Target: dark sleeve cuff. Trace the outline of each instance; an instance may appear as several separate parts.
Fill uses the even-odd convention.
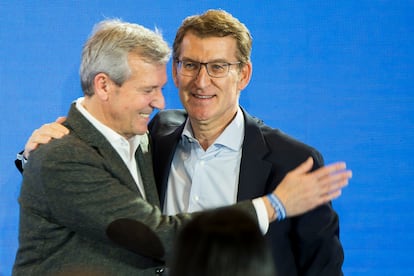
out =
[[[23,173],[25,162],[26,164],[27,160],[23,155],[23,151],[22,151],[17,154],[17,157],[15,161],[15,165],[18,170],[22,173]]]

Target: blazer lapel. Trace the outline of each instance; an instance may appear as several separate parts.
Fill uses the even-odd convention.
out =
[[[245,135],[242,148],[242,154],[239,177],[239,183],[237,197],[238,201],[255,198],[255,197],[262,196],[267,192],[267,184],[272,165],[264,159],[269,152],[269,151],[259,127],[260,122],[248,114],[243,110],[245,118]]]
[[[162,207],[164,202],[167,187],[168,183],[168,180],[172,162],[178,142],[180,141],[181,136],[185,123],[184,123],[168,135],[160,137],[157,142],[157,145],[159,149],[156,157],[158,161],[156,165],[157,169],[155,171],[158,186],[158,190],[160,198],[160,203]]]
[[[67,120],[64,124],[65,125],[93,148],[102,156],[102,158],[108,162],[107,166],[107,170],[117,178],[120,182],[122,184],[141,195],[135,182],[128,169],[119,155],[109,142],[77,109],[74,102],[70,109]]]
[[[155,181],[150,148],[146,151],[142,152],[141,146],[139,146],[137,150],[135,155],[140,172],[143,183],[144,188],[146,197],[146,200],[150,203],[159,207],[160,205]]]

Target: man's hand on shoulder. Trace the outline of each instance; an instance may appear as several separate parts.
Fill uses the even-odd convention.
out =
[[[23,154],[24,158],[28,159],[30,153],[34,150],[41,144],[46,144],[53,139],[57,139],[61,138],[69,133],[69,130],[61,124],[66,120],[66,117],[58,117],[55,122],[49,123],[43,125],[39,128],[33,131],[32,135],[29,138],[25,146]]]

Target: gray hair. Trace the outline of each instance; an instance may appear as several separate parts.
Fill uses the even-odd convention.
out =
[[[170,57],[171,51],[169,47],[158,30],[152,31],[140,25],[131,23],[123,22],[117,19],[103,20],[95,26],[92,34],[86,42],[83,48],[80,70],[81,84],[84,94],[90,96],[94,94],[93,83],[95,76],[100,73],[106,73],[117,85],[121,86],[130,76],[131,71],[128,65],[128,53],[135,53],[142,57],[147,63],[162,64],[166,64]]]

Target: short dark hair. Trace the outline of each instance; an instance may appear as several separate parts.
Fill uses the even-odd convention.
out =
[[[270,250],[255,220],[246,213],[238,210],[225,208],[215,210],[202,213],[186,224],[178,234],[174,249],[172,260],[169,264],[170,270],[169,276],[188,276],[192,275],[207,276],[226,276],[230,275],[245,276],[275,276],[275,270]]]

